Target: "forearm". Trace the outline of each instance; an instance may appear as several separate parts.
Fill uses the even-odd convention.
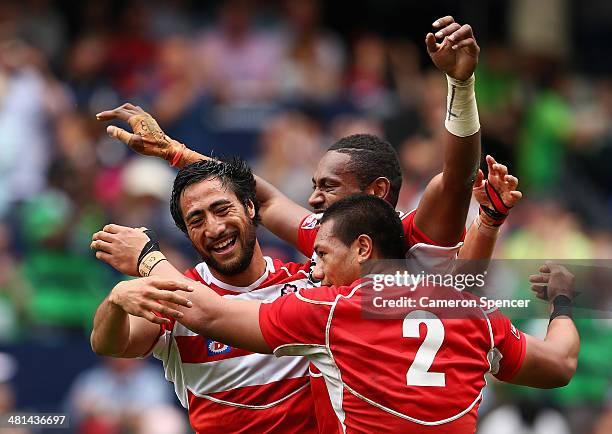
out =
[[[485,270],[493,254],[500,228],[488,226],[482,223],[479,218],[476,218],[467,231],[464,243],[459,252],[458,258],[462,260],[480,260]]]
[[[182,153],[177,164],[176,163],[174,167],[181,168],[199,161],[206,160],[211,160],[211,157],[206,156],[199,153],[188,148],[185,148]]]
[[[532,336],[524,335],[526,340],[526,355],[518,374],[510,382],[516,384],[539,388],[552,388],[563,387],[569,383],[576,370],[579,347],[579,336],[576,328],[572,320],[566,317],[557,317],[550,324],[545,339],[541,340]]]
[[[551,350],[556,352],[555,358],[558,360],[558,376],[568,383],[576,370],[580,344],[580,340],[578,332],[572,319],[567,317],[557,317],[551,321],[545,338],[545,342],[549,343]]]
[[[130,324],[129,315],[119,307],[111,303],[108,296],[100,305],[95,313],[93,328],[90,341],[93,350],[97,355],[114,356],[118,357],[124,354],[129,344],[130,330]]]
[[[154,268],[151,274],[158,277],[189,281],[194,290],[189,296],[193,304],[189,309],[177,307],[184,315],[179,322],[196,333],[239,348],[262,353],[269,353],[270,351],[261,334],[259,326],[259,301],[235,300],[222,297],[206,285],[192,281],[183,275],[167,261],[163,261]]]

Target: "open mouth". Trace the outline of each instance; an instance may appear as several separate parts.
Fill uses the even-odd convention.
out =
[[[210,246],[211,251],[217,254],[223,254],[228,252],[232,250],[236,243],[237,235],[234,235],[221,241],[215,243]]]

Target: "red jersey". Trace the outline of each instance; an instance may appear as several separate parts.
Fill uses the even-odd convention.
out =
[[[416,213],[416,209],[408,213],[398,212],[403,225],[406,241],[406,257],[409,261],[409,266],[417,273],[422,270],[429,272],[446,273],[451,270],[462,243],[451,246],[440,245],[431,239],[415,225],[414,220]],[[337,430],[337,422],[331,410],[331,404],[327,396],[327,390],[321,374],[312,363],[310,367],[311,387],[313,393],[320,433],[329,433]],[[298,251],[311,258],[310,274],[314,269],[318,259],[314,251],[314,244],[318,228],[318,224],[323,214],[310,214],[303,219],[298,230]],[[311,276],[311,281],[316,284]]]
[[[450,246],[446,246],[436,242],[428,237],[416,226],[414,220],[417,211],[416,209],[408,213],[398,212],[403,225],[406,241],[406,247],[407,251],[406,256],[412,264],[411,268],[433,272],[437,272],[444,273],[450,270],[461,246],[462,242]],[[310,214],[302,220],[298,230],[298,238],[297,247],[300,252],[312,259],[311,269],[313,269],[317,259],[314,250],[314,244],[318,228],[318,223],[323,214]],[[465,235],[465,229],[462,237],[462,239]]]
[[[277,358],[272,355],[257,354],[231,347],[195,333],[170,317],[171,325],[162,325],[161,334],[153,351],[154,356],[163,362],[166,378],[174,384],[175,391],[182,405],[188,409],[191,426],[198,433],[244,433],[248,432],[309,433],[317,432],[308,374],[308,361],[301,357]],[[217,280],[203,262],[184,274],[205,284],[224,297],[245,300],[272,300],[306,286],[308,264],[283,263],[279,260],[266,257],[266,271],[257,281],[247,287],[234,287]]]
[[[363,306],[367,306],[367,290],[371,294],[371,283],[363,282],[347,287],[325,287],[308,289],[260,306],[259,319],[263,336],[276,355],[306,355],[323,375],[336,418],[342,432],[392,432],[465,434],[475,432],[478,407],[486,381],[485,374],[490,372],[502,380],[509,380],[518,372],[525,355],[525,336],[513,327],[509,320],[497,310],[487,313],[479,307],[465,308],[459,316],[449,317],[447,308],[404,308],[396,319],[363,319]],[[473,295],[460,292],[451,287],[421,287],[411,294],[413,298],[433,297],[454,300],[478,300]]]

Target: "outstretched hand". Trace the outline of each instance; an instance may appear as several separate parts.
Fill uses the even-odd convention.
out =
[[[539,274],[529,275],[529,280],[531,284],[531,288],[538,298],[552,302],[558,295],[566,295],[571,301],[574,297],[574,290],[575,276],[564,266],[548,261],[539,268]]]
[[[517,190],[518,184],[518,179],[514,176],[510,175],[506,166],[502,164],[497,163],[493,156],[487,155],[486,160],[488,168],[487,180],[491,185],[499,194],[503,202],[508,208],[512,208],[522,197],[522,193]],[[479,204],[490,208],[494,208],[485,190],[484,173],[479,169],[476,181],[473,188],[473,195]]]
[[[121,141],[134,151],[142,155],[159,157],[167,161],[171,161],[180,149],[182,145],[165,134],[153,117],[139,106],[135,106],[129,103],[126,103],[116,108],[111,110],[101,112],[96,115],[97,120],[104,121],[119,119],[128,123],[132,129],[134,133],[131,133],[121,128],[112,125],[107,127],[107,131],[108,135]]]
[[[475,39],[471,26],[467,24],[461,25],[455,21],[452,16],[446,16],[436,20],[433,24],[436,33],[428,33],[425,40],[428,53],[436,67],[451,77],[461,81],[467,80],[474,73],[478,60],[480,49]]]

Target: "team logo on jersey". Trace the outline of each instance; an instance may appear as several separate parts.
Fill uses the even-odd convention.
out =
[[[207,339],[207,348],[208,356],[214,356],[231,352],[231,347],[225,344],[215,341],[211,339]]]
[[[515,326],[511,323],[510,322],[510,326],[511,332],[516,338],[520,340],[520,335],[518,331]]]
[[[298,292],[298,287],[295,285],[287,283],[281,289],[281,296],[288,295],[286,294]]]
[[[314,229],[317,225],[319,222],[320,217],[321,218],[322,214],[312,214],[305,218],[304,220],[301,227],[303,229]]]

